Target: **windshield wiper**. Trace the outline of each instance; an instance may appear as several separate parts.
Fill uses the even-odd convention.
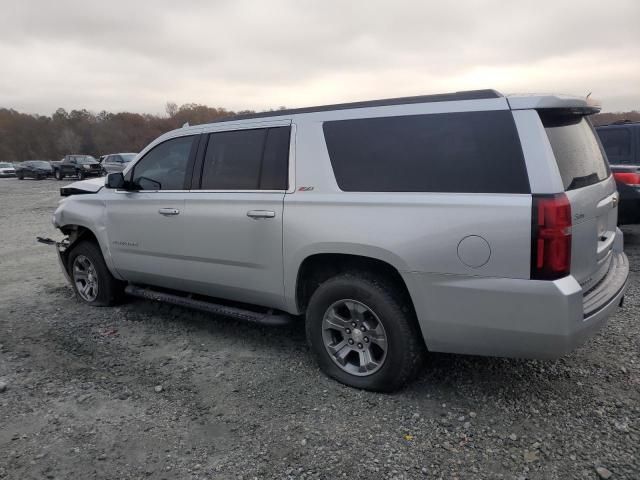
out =
[[[573,178],[571,182],[565,190],[570,190],[579,188],[593,184],[598,182],[598,174],[594,172],[588,175],[576,177]]]

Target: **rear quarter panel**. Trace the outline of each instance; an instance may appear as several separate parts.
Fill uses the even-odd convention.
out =
[[[285,296],[291,311],[296,311],[295,298],[297,275],[300,265],[308,256],[319,253],[344,253],[375,258],[389,263],[400,272],[416,272],[479,277],[530,278],[531,219],[531,195],[447,193],[380,193],[342,192],[336,183],[322,131],[323,119],[310,117],[296,120],[296,191],[285,196],[284,223],[284,244]],[[466,237],[474,235],[483,237],[489,245],[490,253],[486,264],[475,268],[465,265],[458,256],[459,243]]]

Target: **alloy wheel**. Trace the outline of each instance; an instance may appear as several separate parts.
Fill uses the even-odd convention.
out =
[[[96,300],[99,286],[97,273],[95,267],[89,258],[83,255],[78,255],[74,260],[72,269],[73,279],[78,293],[86,302],[92,302]]]
[[[378,371],[383,365],[386,358],[388,347],[387,334],[381,321],[371,308],[361,302],[350,299],[343,299],[332,304],[325,312],[322,323],[322,337],[325,348],[331,358],[338,367],[350,374],[358,376],[368,376]]]

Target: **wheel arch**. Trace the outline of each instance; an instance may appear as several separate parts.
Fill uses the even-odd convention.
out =
[[[112,275],[119,280],[124,280],[118,273],[114,266],[107,246],[100,242],[99,237],[95,231],[90,227],[77,223],[60,226],[59,229],[69,238],[69,245],[61,255],[65,265],[67,265],[68,255],[76,244],[82,240],[86,240],[96,243],[102,253],[104,261]]]
[[[325,253],[309,254],[300,264],[296,275],[295,292],[295,307],[300,314],[304,313],[313,292],[319,287],[321,283],[334,276],[351,271],[372,273],[383,277],[394,284],[412,310],[415,310],[409,290],[398,268],[387,261],[374,257],[362,255],[343,253]]]

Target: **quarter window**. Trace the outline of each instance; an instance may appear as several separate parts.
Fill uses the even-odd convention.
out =
[[[134,167],[132,177],[132,183],[135,189],[142,190],[181,190],[185,188],[185,181],[188,163],[193,142],[195,136],[187,136],[172,139],[159,144],[146,154]]]
[[[325,122],[323,126],[328,151],[338,186],[345,191],[392,192],[455,192],[478,193],[530,193],[528,177],[518,136],[511,112],[505,111],[484,111],[356,119]]]
[[[202,174],[201,188],[207,190],[283,190],[287,188],[287,177],[290,127],[276,127],[274,128],[240,130],[211,133],[208,139]]]

